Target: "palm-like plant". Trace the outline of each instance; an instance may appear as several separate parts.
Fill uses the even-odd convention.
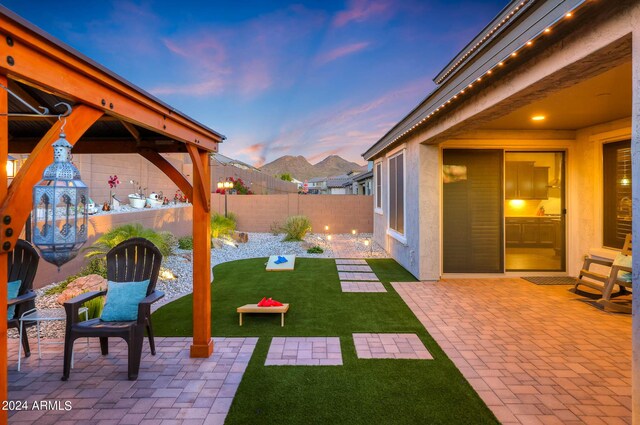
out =
[[[147,239],[157,246],[164,257],[171,255],[174,242],[174,237],[169,231],[158,232],[149,228],[145,228],[140,223],[127,224],[116,227],[104,234],[99,238],[89,247],[85,249],[85,258],[102,258],[106,255],[108,251],[122,242],[131,238],[140,237]]]

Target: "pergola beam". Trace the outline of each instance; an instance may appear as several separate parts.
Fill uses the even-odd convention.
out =
[[[5,252],[13,249],[18,238],[20,231],[32,209],[32,189],[40,179],[45,168],[52,162],[53,156],[52,143],[58,139],[61,126],[65,124],[64,131],[68,142],[73,146],[85,132],[102,116],[103,112],[84,105],[76,105],[72,113],[64,120],[56,122],[33,150],[18,172],[8,189],[7,194],[0,207],[0,250]]]
[[[155,141],[143,141],[139,142],[129,139],[86,139],[82,138],[74,147],[73,154],[123,154],[138,153],[140,148],[152,149],[160,153],[187,153],[186,147],[183,143],[175,142],[160,144]],[[11,141],[10,148],[11,153],[20,154],[28,154],[33,150],[39,141],[31,139],[15,139]]]
[[[6,14],[0,13],[0,32],[2,40],[11,33],[13,44],[0,43],[0,72],[5,73],[10,78],[103,111],[122,120],[212,152],[217,152],[217,145],[224,137],[188,119],[178,112],[93,63],[76,52],[72,52],[51,40],[29,30]]]
[[[153,164],[172,180],[185,195],[189,199],[193,199],[193,190],[192,186],[182,173],[181,173],[165,158],[156,151],[143,148],[138,151],[139,154]]]
[[[138,143],[141,139],[139,131],[135,128],[135,126],[131,124],[126,121],[119,121],[132,136],[135,140]]]
[[[202,157],[200,150],[191,145],[187,145],[187,149],[193,163],[194,174],[198,176],[203,176],[209,173],[209,157],[207,154],[206,158]],[[206,212],[210,213],[210,183],[208,179],[198,178],[197,180],[194,175],[193,187],[198,186],[197,194],[198,192],[202,198],[201,200]],[[196,195],[196,191],[194,189],[194,195]]]
[[[36,99],[19,85],[12,80],[9,79],[7,87],[15,94],[21,98],[31,106],[35,109],[39,110],[43,103]],[[44,118],[51,124],[55,123],[55,118]]]

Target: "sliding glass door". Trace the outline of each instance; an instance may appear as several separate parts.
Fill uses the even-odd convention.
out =
[[[504,269],[503,202],[503,150],[444,149],[443,154],[443,269],[444,273],[502,273]]]
[[[565,235],[564,192],[564,152],[506,152],[505,157],[505,267],[507,271],[565,271]]]
[[[565,271],[564,152],[505,152],[501,150],[465,149],[444,149],[442,174],[443,188],[443,273],[502,273],[506,271]]]

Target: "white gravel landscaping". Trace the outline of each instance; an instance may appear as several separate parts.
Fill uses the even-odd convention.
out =
[[[248,243],[235,245],[229,243],[211,250],[211,261],[212,267],[221,263],[243,259],[266,257],[273,255],[293,254],[299,257],[322,258],[335,258],[336,256],[332,248],[334,244],[348,247],[349,256],[368,258],[379,258],[388,256],[377,244],[372,247],[364,244],[364,240],[370,240],[371,234],[350,235],[352,234],[332,235],[332,241],[327,240],[327,236],[323,234],[310,234],[306,236],[304,242],[282,242],[283,236],[266,233],[248,233],[249,239]],[[192,251],[175,248],[174,254],[164,259],[161,274],[166,269],[170,270],[176,279],[167,279],[159,278],[156,287],[165,293],[165,297],[161,301],[154,304],[154,310],[174,300],[192,292]],[[36,305],[38,309],[51,308],[62,308],[56,301],[57,295],[44,295],[46,290],[58,284],[55,283],[37,290]],[[45,338],[64,338],[64,322],[44,322],[41,326],[41,336]],[[325,250],[323,254],[309,254],[305,251],[311,246],[319,246]],[[35,327],[29,329],[30,342],[35,343]],[[10,338],[17,338],[18,335],[14,328],[8,331]]]

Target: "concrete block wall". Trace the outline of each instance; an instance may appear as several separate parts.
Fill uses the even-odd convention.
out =
[[[161,192],[170,199],[174,197],[177,187],[169,178],[154,165],[138,154],[77,154],[73,156],[73,161],[80,171],[83,181],[88,185],[92,199],[99,205],[108,200],[110,191],[108,184],[110,176],[117,175],[121,184],[111,191],[124,203],[128,203],[128,195],[138,189],[128,182],[137,181],[145,189],[147,194]],[[297,193],[298,189],[296,184],[284,181],[270,175],[253,170],[247,170],[229,165],[223,165],[212,159],[211,164],[211,189],[215,193],[217,182],[232,177],[236,179],[241,178],[255,194],[278,194]],[[171,153],[162,155],[191,182],[193,173],[193,167],[189,155],[180,153]],[[13,154],[22,162],[26,159],[27,155]]]
[[[108,180],[111,175],[117,175],[121,184],[111,191],[124,203],[128,203],[128,194],[132,193],[137,189],[129,183],[131,180],[139,182],[142,187],[147,189],[147,195],[153,192],[163,192],[164,196],[172,199],[177,189],[175,185],[164,173],[140,155],[134,154],[106,154],[102,155],[84,154],[78,154],[73,157],[74,164],[78,167],[83,180],[89,187],[91,197],[98,206],[109,199],[109,191]],[[169,160],[177,169],[182,171],[186,154],[164,154],[165,158]]]
[[[282,224],[288,216],[299,215],[306,215],[311,221],[314,232],[323,233],[325,224],[330,226],[329,233],[350,233],[353,228],[362,233],[369,233],[373,231],[373,197],[358,195],[306,195],[289,194],[285,195],[227,195],[228,211],[234,213],[238,218],[238,229],[242,231],[255,232],[269,232],[274,223]],[[224,195],[212,194],[212,212],[224,213]]]

